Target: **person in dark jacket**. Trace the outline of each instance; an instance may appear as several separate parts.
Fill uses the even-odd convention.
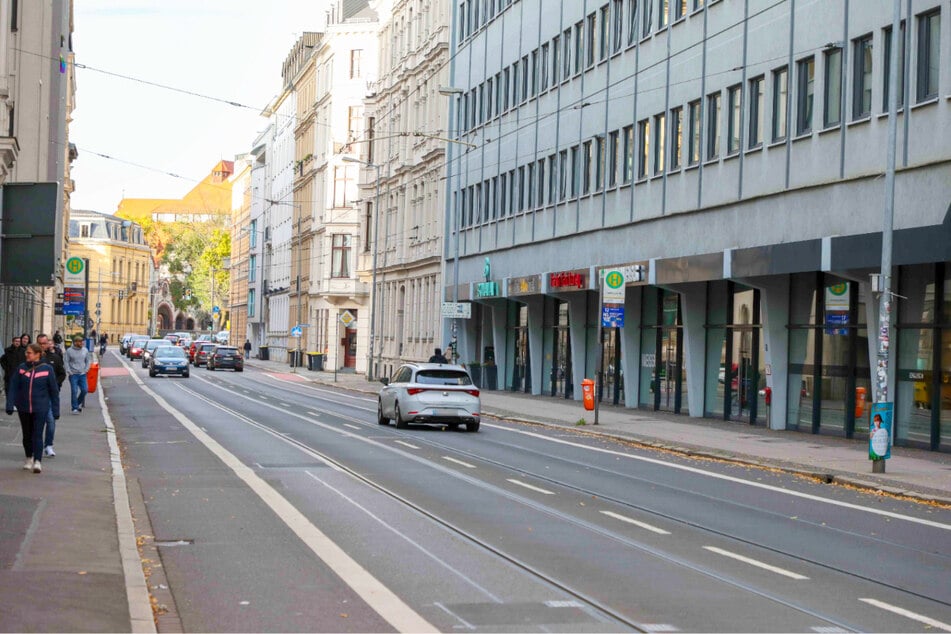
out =
[[[435,348],[434,353],[429,359],[429,363],[437,363],[448,364],[449,360],[444,356],[440,348]]]
[[[23,333],[21,336],[21,346],[17,352],[17,361],[12,367],[15,369],[21,364],[25,362],[25,351],[27,347],[32,341],[31,336],[27,333]]]
[[[63,358],[59,352],[53,346],[52,342],[47,335],[42,333],[37,336],[37,342],[44,351],[41,361],[52,366],[54,370],[57,387],[60,388],[65,380],[67,375]],[[58,417],[54,417],[51,409],[47,417],[45,435],[45,439],[46,455],[52,457],[56,456],[53,446],[56,426],[55,422]]]
[[[246,339],[245,344],[244,342],[243,348],[245,353],[245,357],[246,359],[250,358],[252,347],[252,345],[249,339]]]
[[[21,346],[21,338],[18,336],[13,336],[11,345],[4,349],[4,353],[0,359],[0,366],[3,370],[4,386],[5,392],[9,392],[9,386],[14,372],[19,365],[19,349]]]
[[[100,347],[99,354],[101,356],[105,354],[108,342],[108,336],[106,333],[102,333],[99,338],[99,343]]]
[[[30,344],[25,351],[26,361],[18,367],[12,378],[6,401],[6,413],[12,416],[15,407],[20,419],[26,459],[23,468],[38,473],[42,472],[43,436],[47,415],[52,414],[54,420],[60,417],[59,387],[56,382],[54,367],[42,361],[43,348],[38,344]]]

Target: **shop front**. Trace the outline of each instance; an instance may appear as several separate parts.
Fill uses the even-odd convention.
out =
[[[684,357],[684,333],[680,294],[674,291],[653,287],[644,287],[641,305],[641,345],[642,357],[640,383],[640,406],[650,409],[678,413],[686,412],[688,404],[688,395]]]

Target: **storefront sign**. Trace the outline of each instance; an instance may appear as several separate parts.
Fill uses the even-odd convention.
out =
[[[541,279],[537,274],[532,276],[509,278],[507,281],[507,295],[512,296],[534,294],[539,294],[541,291]]]
[[[587,286],[587,277],[584,273],[572,271],[563,271],[549,274],[549,284],[551,289],[566,290],[584,290]]]
[[[878,402],[872,404],[870,412],[869,445],[869,459],[874,460],[890,459],[891,432],[894,404],[890,402]]]
[[[487,282],[476,284],[476,297],[499,297],[499,287],[497,282]]]

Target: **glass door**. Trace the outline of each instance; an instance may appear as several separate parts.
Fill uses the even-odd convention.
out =
[[[553,333],[552,367],[550,381],[550,392],[552,396],[559,396],[569,399],[573,398],[569,315],[567,302],[556,301],[556,320]]]
[[[514,342],[513,351],[514,351],[512,379],[509,390],[517,392],[530,393],[531,389],[530,363],[528,327],[528,307],[520,304],[517,308],[516,326],[512,327]]]

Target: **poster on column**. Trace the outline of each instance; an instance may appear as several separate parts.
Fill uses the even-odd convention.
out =
[[[878,460],[890,458],[891,435],[893,415],[893,402],[878,402],[872,404],[870,412],[869,445],[869,459]]]

